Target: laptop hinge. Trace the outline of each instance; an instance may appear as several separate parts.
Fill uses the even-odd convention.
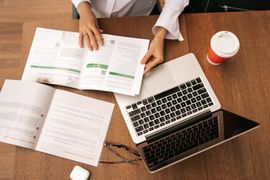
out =
[[[150,134],[146,135],[146,141],[149,143],[156,140],[166,136],[186,127],[190,125],[191,122],[192,124],[200,120],[208,118],[212,116],[212,112],[210,110],[206,110],[200,113],[183,120],[181,120],[177,123],[169,126],[164,129],[164,128]]]

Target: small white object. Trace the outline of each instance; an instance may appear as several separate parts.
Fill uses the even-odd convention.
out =
[[[238,51],[240,47],[240,43],[239,40],[236,35],[231,32],[227,31],[220,31],[213,35],[212,39],[211,37],[211,42],[210,42],[212,50],[214,51],[214,53],[221,57],[225,58],[229,58],[235,55]]]
[[[75,166],[72,171],[70,175],[70,178],[73,180],[86,180],[88,179],[90,174],[89,171],[88,171],[85,169],[79,166]]]

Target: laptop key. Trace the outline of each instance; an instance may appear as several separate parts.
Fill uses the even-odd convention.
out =
[[[160,99],[167,96],[179,91],[180,90],[178,86],[173,88],[172,88],[168,90],[158,94],[154,96],[156,100]]]
[[[167,99],[166,98],[162,98],[162,102],[165,103],[167,102]]]
[[[148,124],[144,124],[144,128],[146,129],[150,127],[149,126]]]
[[[209,97],[208,93],[205,93],[201,95],[203,97],[201,98],[205,98]]]
[[[187,96],[183,96],[182,99],[185,101],[188,99]]]
[[[140,116],[138,115],[131,117],[131,120],[134,121],[141,119],[140,118]]]
[[[149,130],[144,130],[143,133],[147,133],[148,131]]]
[[[145,117],[144,120],[146,123],[149,122],[149,118],[147,117]]]
[[[146,114],[144,113],[142,113],[140,114],[141,118],[147,117],[146,116]]]
[[[162,109],[166,109],[168,107],[164,104],[160,107],[162,107]]]
[[[164,122],[166,123],[167,124],[168,124],[172,121],[168,120]]]
[[[150,131],[154,130],[154,128],[152,127],[150,127],[149,130]]]
[[[158,114],[157,112],[155,115],[155,118],[159,118],[160,116],[159,112]]]
[[[195,91],[191,93],[194,95],[192,96],[197,96],[199,94]]]
[[[142,112],[146,111],[146,107],[142,107],[141,110]]]
[[[196,83],[196,81],[195,80],[191,80],[192,85],[195,85]]]
[[[180,87],[181,91],[182,90],[186,89],[186,85],[185,84],[181,84]]]
[[[203,100],[200,102],[204,105],[207,103],[205,102],[207,101]]]
[[[160,119],[161,122],[164,122],[165,120],[164,116],[163,118],[162,116]]]
[[[207,98],[206,101],[209,102],[207,103],[212,102],[211,98]]]
[[[201,94],[207,91],[206,90],[205,88],[202,88],[198,90],[198,93]]]
[[[149,104],[148,103],[146,99],[145,99],[143,100],[142,101],[143,105]]]
[[[138,132],[139,132],[143,130],[143,128],[144,127],[140,126],[134,129]]]
[[[159,124],[160,123],[159,119],[155,119],[157,120],[154,120],[155,124]]]
[[[156,109],[151,109],[151,111],[153,114],[156,113]]]
[[[191,85],[190,81],[189,83],[188,81],[186,84],[187,87],[190,87]]]
[[[147,99],[149,103],[150,103],[154,102],[154,98],[152,97],[150,97]]]
[[[182,94],[187,94],[189,92],[186,90],[181,91],[184,93]]]
[[[142,111],[140,109],[136,109],[136,110],[129,112],[129,116],[131,117],[135,115],[140,113]]]
[[[156,129],[160,127],[161,126],[157,125],[153,127]]]
[[[139,125],[138,122],[134,122],[133,124],[135,128],[136,127]]]

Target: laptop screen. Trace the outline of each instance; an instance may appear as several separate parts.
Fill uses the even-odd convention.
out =
[[[213,113],[207,112],[177,125],[176,126],[147,139],[147,141],[140,144],[137,147],[145,162],[150,172],[154,172],[169,166],[183,160],[202,152],[219,144],[220,144],[247,132],[252,129],[260,125],[258,123],[225,110],[219,110]]]
[[[260,124],[256,122],[240,116],[225,110],[222,110],[223,112],[224,133],[224,139],[226,140],[245,132],[249,130],[254,128]]]

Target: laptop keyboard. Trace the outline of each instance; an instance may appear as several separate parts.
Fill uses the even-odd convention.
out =
[[[167,124],[169,124],[179,119],[187,116],[207,108],[213,105],[212,99],[211,99],[200,78],[197,78],[170,89],[155,95],[142,100],[126,107],[126,109],[129,115],[133,125],[136,131],[138,136],[139,136],[152,131]]]
[[[215,117],[195,124],[179,131],[175,133],[163,138],[156,141],[143,148],[144,155],[147,163],[149,167],[153,167],[155,165],[166,161],[174,157],[194,148],[200,145],[208,142],[214,139],[219,137],[218,119]]]

